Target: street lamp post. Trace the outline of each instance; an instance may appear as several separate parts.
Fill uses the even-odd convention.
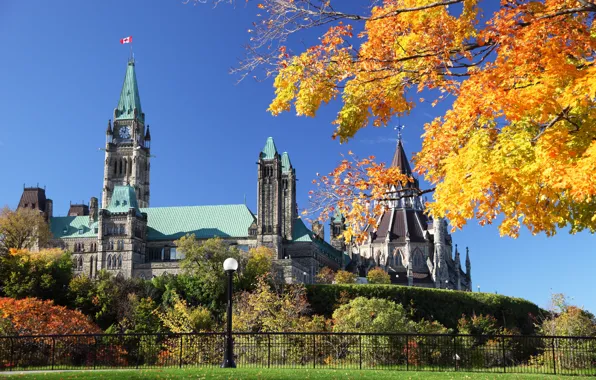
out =
[[[232,330],[232,315],[233,273],[237,270],[238,266],[238,262],[233,258],[229,258],[224,261],[223,266],[224,270],[228,276],[228,297],[227,318],[226,345],[223,362],[221,366],[223,368],[236,368],[236,365],[234,361],[233,349]]]

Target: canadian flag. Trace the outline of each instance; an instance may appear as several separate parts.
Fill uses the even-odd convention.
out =
[[[120,41],[121,44],[125,44],[132,43],[132,36],[127,36],[129,37],[122,38]]]

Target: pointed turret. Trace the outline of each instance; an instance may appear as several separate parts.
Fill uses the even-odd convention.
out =
[[[127,69],[120,97],[117,108],[114,111],[114,120],[124,120],[139,119],[144,122],[144,115],[142,111],[138,87],[135,70],[135,65],[134,60],[130,60],[128,63]]]
[[[150,128],[148,124],[147,126],[145,136],[144,138],[144,142],[145,148],[150,149],[151,145],[151,141]]]
[[[470,248],[466,247],[466,276],[469,282],[469,285],[471,291],[471,263],[469,255],[469,249]]]
[[[281,160],[282,168],[282,173],[288,173],[288,172],[292,171],[293,168],[291,163],[289,155],[287,152],[283,152]]]
[[[266,160],[272,160],[276,158],[279,154],[276,148],[274,141],[272,137],[268,137],[268,138],[264,147],[261,152],[260,157],[261,159]]]
[[[393,158],[391,165],[391,167],[396,167],[400,169],[401,173],[409,175],[412,175],[412,171],[410,166],[409,161],[405,153],[401,139],[399,139]]]
[[[111,120],[108,120],[108,124],[106,132],[106,135],[112,135],[113,132],[112,131]]]

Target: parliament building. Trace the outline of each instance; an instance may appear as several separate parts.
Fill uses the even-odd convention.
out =
[[[30,208],[40,211],[49,223],[52,234],[51,246],[72,251],[76,274],[95,277],[100,269],[126,277],[138,277],[147,279],[167,273],[177,274],[183,254],[176,249],[175,241],[187,234],[194,234],[198,240],[219,237],[243,250],[259,246],[271,247],[277,254],[276,265],[285,281],[312,283],[320,268],[347,269],[365,277],[368,270],[380,266],[389,273],[394,283],[416,286],[471,290],[470,260],[466,251],[466,272],[462,270],[457,246],[453,258],[451,237],[443,220],[432,220],[425,214],[422,200],[415,196],[389,202],[376,228],[368,231],[368,240],[360,246],[343,242],[344,221],[342,215],[335,215],[330,222],[330,243],[325,241],[323,225],[315,221],[310,230],[297,214],[296,193],[296,171],[287,152],[279,153],[272,137],[268,138],[258,156],[257,180],[258,188],[257,212],[253,213],[245,204],[168,207],[150,207],[151,133],[141,106],[134,60],[129,60],[118,104],[107,125],[102,196],[101,202],[92,196],[88,204],[71,204],[67,216],[53,216],[53,202],[46,197],[45,188],[25,187],[18,208]],[[400,167],[404,173],[412,174],[402,143],[398,142],[392,165]]]

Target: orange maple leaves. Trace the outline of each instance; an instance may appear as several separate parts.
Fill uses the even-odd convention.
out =
[[[507,0],[492,14],[482,15],[478,0],[385,0],[363,15],[342,13],[325,1],[320,7],[321,26],[331,19],[344,23],[330,27],[319,43],[294,57],[284,50],[275,82],[276,96],[269,109],[274,114],[289,110],[293,104],[299,115],[314,116],[321,105],[341,96],[342,107],[334,122],[337,126],[334,136],[345,142],[367,125],[386,126],[394,116],[410,113],[417,103],[409,96],[415,91],[429,90],[433,105],[449,94],[456,99],[449,111],[426,125],[422,151],[415,157],[416,168],[436,189],[430,211],[435,216],[449,218],[453,226],[461,227],[472,218],[484,225],[502,216],[500,230],[503,235],[516,236],[523,225],[533,233],[555,234],[559,227],[570,226],[572,232],[588,229],[596,231],[596,103],[596,27],[593,22],[596,8],[593,3],[575,0]],[[374,162],[363,162],[367,169],[344,160],[330,176],[318,179],[317,189],[326,188],[324,214],[339,208],[355,230],[373,222],[380,211],[375,205],[391,185],[397,185],[401,179]],[[288,8],[309,15],[309,27],[318,25],[303,1],[294,1]],[[363,31],[354,38],[350,27],[364,21]]]

